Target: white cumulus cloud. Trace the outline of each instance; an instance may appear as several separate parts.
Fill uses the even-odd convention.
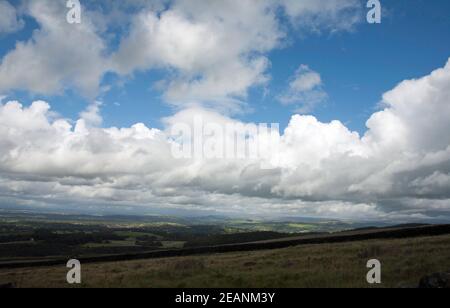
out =
[[[327,94],[323,88],[323,82],[320,74],[317,72],[311,69],[306,65],[301,65],[290,82],[287,90],[277,98],[283,105],[295,105],[297,112],[304,113],[312,111],[316,105],[320,104],[327,98]]]
[[[101,79],[107,68],[107,64],[103,54],[106,50],[106,44],[99,36],[94,25],[86,15],[81,24],[74,25],[67,23],[66,18],[67,10],[65,5],[66,1],[41,0],[43,1],[27,1],[26,10],[27,14],[33,17],[39,25],[39,29],[34,31],[31,39],[24,42],[17,42],[15,48],[6,54],[1,61],[0,68],[0,91],[23,90],[41,94],[61,94],[67,89],[73,89],[82,93],[86,96],[93,97],[97,95]]]
[[[179,0],[166,1],[162,0],[143,1],[111,2],[103,7],[94,3],[82,3],[82,24],[74,25],[66,23],[66,1],[32,0],[24,2],[24,14],[34,19],[38,26],[28,40],[19,42],[0,61],[0,91],[5,93],[15,90],[22,90],[45,95],[63,94],[67,89],[79,92],[84,96],[93,99],[101,92],[105,74],[112,71],[127,80],[137,72],[157,70],[164,70],[165,76],[155,86],[162,91],[167,102],[172,105],[181,108],[200,105],[230,111],[240,111],[245,105],[246,96],[251,88],[267,84],[270,79],[268,53],[286,45],[286,37],[292,24],[295,30],[330,31],[348,30],[356,22],[347,15],[360,15],[354,1],[348,0],[337,1],[323,0],[308,1],[286,0],[281,1],[265,0],[231,0],[227,1]],[[15,13],[15,8],[3,0],[1,13],[9,17],[0,19],[0,33],[4,29],[10,31],[21,23]]]
[[[11,33],[15,32],[19,30],[24,26],[24,22],[19,16],[18,12],[15,7],[11,5],[8,1],[4,0],[0,0],[0,35],[5,34]]]

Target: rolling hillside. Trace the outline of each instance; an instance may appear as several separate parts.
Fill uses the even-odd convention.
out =
[[[450,235],[437,236],[400,239],[384,239],[339,243],[310,244],[280,249],[180,257],[88,264],[82,266],[83,283],[80,287],[193,287],[198,288],[223,287],[267,287],[271,288],[290,287],[372,287],[366,283],[366,261],[375,257],[382,262],[382,284],[376,287],[415,287],[422,276],[437,272],[450,270]],[[49,267],[14,269],[0,269],[0,284],[12,284],[17,287],[70,287],[65,283],[66,267],[61,265]]]

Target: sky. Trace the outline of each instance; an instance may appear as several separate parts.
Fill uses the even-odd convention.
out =
[[[229,0],[225,1],[181,0],[80,1],[80,23],[69,23],[67,1],[0,0],[0,207],[15,208],[61,209],[95,212],[110,208],[115,211],[225,214],[241,216],[300,216],[363,220],[418,221],[450,221],[450,24],[448,0],[381,0],[381,23],[371,24],[365,18],[370,9],[365,0]],[[193,128],[199,116],[206,123],[222,124],[277,123],[280,128],[276,150],[267,141],[268,135],[255,134],[252,138],[263,144],[263,151],[271,157],[243,158],[173,157],[173,146],[181,143],[172,131],[181,123]],[[224,138],[249,138],[247,131],[235,137],[226,133]],[[218,136],[200,142],[219,145]],[[269,161],[271,168],[260,168]],[[198,136],[194,133],[192,145]]]

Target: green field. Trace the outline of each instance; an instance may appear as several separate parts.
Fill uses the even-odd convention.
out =
[[[216,254],[202,256],[182,257],[97,264],[82,265],[82,287],[142,287],[146,288],[169,287],[218,288],[233,287],[269,288],[302,287],[373,287],[366,283],[366,262],[374,257],[382,262],[382,284],[375,287],[415,287],[423,276],[436,272],[448,271],[450,267],[450,235],[442,236],[394,240],[375,240],[349,243],[308,245],[268,251]],[[12,283],[19,287],[69,287],[65,281],[67,269],[63,266],[14,270],[0,270],[0,284]]]
[[[332,232],[351,229],[359,225],[334,221],[303,222],[295,221],[285,221],[277,222],[252,219],[235,219],[215,216],[185,218],[161,216],[102,216],[74,215],[0,211],[0,261],[11,261],[20,260],[24,258],[33,259],[56,257],[64,258],[103,255],[138,253],[164,249],[176,249],[239,243],[283,238],[308,233]]]

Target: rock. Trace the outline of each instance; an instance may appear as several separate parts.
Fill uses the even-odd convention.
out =
[[[12,283],[8,283],[6,284],[0,284],[0,289],[10,289],[15,288],[15,285]]]
[[[450,288],[450,270],[449,272],[443,273],[437,273],[427,276],[423,277],[420,281],[419,286],[419,288]]]

